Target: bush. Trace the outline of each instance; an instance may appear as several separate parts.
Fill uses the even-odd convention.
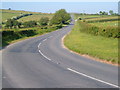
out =
[[[37,22],[35,21],[26,21],[28,22],[24,22],[23,25],[25,27],[33,27],[37,25]]]
[[[8,28],[20,28],[21,24],[21,23],[13,19],[8,19],[6,23],[4,24],[6,24],[5,27]]]
[[[42,25],[48,25],[49,19],[48,17],[42,17],[39,22],[41,26]]]

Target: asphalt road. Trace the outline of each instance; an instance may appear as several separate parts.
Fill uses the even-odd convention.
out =
[[[56,31],[37,37],[21,41],[14,44],[9,45],[8,47],[3,50],[2,55],[2,61],[3,59],[2,66],[2,87],[5,88],[118,88],[118,67],[116,66],[111,65],[103,63],[93,60],[74,54],[62,47],[61,42],[61,38],[69,32],[73,26],[74,22],[70,22],[72,23],[70,25]]]

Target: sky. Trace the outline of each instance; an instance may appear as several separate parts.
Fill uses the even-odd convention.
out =
[[[120,0],[0,0],[3,2],[118,2]]]
[[[117,13],[118,11],[118,4],[117,0],[114,1],[114,0],[113,1],[115,2],[91,2],[93,1],[89,2],[72,2],[73,1],[71,0],[71,2],[37,2],[38,1],[34,2],[33,2],[29,0],[29,2],[25,1],[27,2],[14,2],[14,0],[13,0],[9,2],[7,2],[3,1],[2,4],[2,9],[6,9],[11,8],[13,10],[22,10],[29,11],[38,12],[49,13],[53,13],[58,10],[61,9],[66,9],[68,13],[69,12],[81,13],[85,12],[83,13],[98,13],[100,11],[104,11],[109,12],[109,10],[112,10]]]

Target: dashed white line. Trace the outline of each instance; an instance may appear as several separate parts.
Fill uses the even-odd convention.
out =
[[[102,80],[92,77],[83,73],[81,73],[77,71],[70,68],[67,68],[68,70],[78,74],[89,78],[103,83],[117,88],[120,88],[119,86],[112,84]]]
[[[52,38],[54,36],[50,36],[47,38]]]
[[[39,53],[48,60],[51,61],[51,59],[46,56],[39,50]]]
[[[43,40],[44,41],[48,40],[47,39],[47,38]]]

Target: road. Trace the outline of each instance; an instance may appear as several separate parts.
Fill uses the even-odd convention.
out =
[[[14,44],[9,45],[8,47],[3,50],[2,55],[2,61],[3,59],[2,66],[2,87],[5,88],[118,88],[118,67],[116,66],[111,65],[99,62],[73,53],[62,47],[61,40],[63,36],[70,32],[73,26],[74,22],[72,20],[71,24],[58,30],[44,35],[29,39],[18,42]]]

